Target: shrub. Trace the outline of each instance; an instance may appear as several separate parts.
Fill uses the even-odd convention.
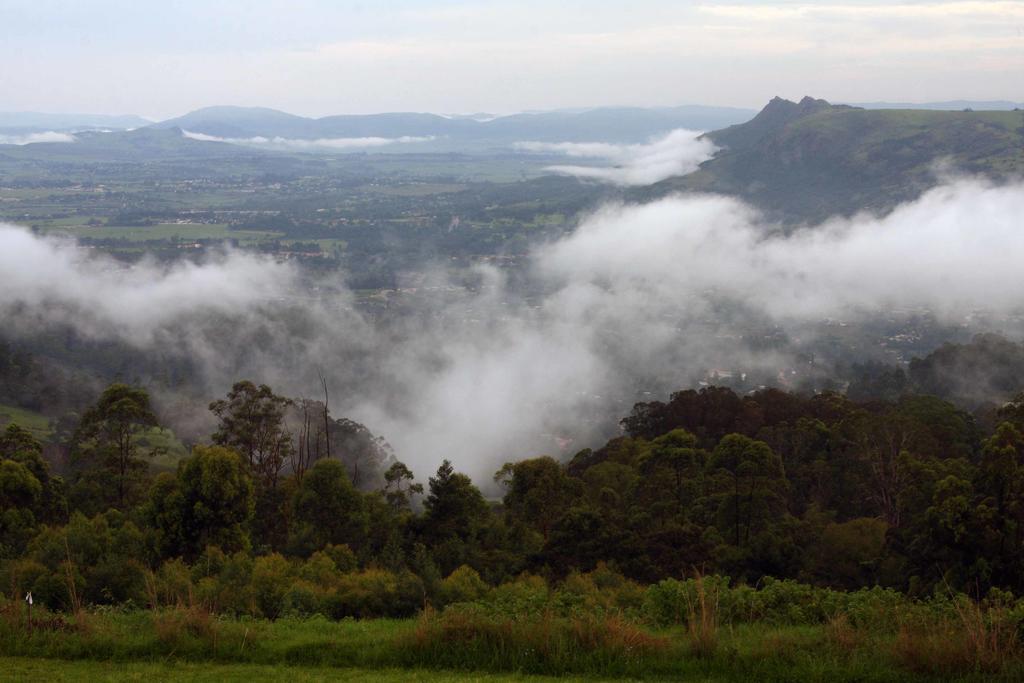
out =
[[[486,598],[486,605],[494,612],[507,615],[530,614],[538,614],[550,608],[550,593],[547,583],[543,577],[527,574],[522,574],[513,581],[502,584],[492,589]]]
[[[416,576],[408,572],[397,573],[378,569],[371,569],[342,575],[335,591],[325,597],[325,610],[330,617],[337,619],[348,617],[368,618],[379,617],[401,617],[413,615],[422,605],[423,584]]]
[[[337,567],[333,559],[325,551],[317,551],[297,569],[297,574],[301,579],[325,588],[336,586],[342,573]]]
[[[438,593],[438,600],[441,605],[459,602],[471,602],[482,598],[488,592],[489,587],[475,570],[468,566],[462,565],[455,570],[441,582]]]
[[[311,582],[300,579],[295,579],[284,594],[283,607],[283,613],[290,616],[308,617],[318,613],[322,613],[325,594],[323,590]]]
[[[355,554],[347,544],[330,544],[323,548],[323,553],[327,555],[334,563],[338,571],[345,573],[355,571],[358,567],[358,562]]]
[[[688,599],[687,612],[687,627],[692,652],[699,657],[709,657],[715,653],[718,643],[718,608],[722,586],[721,582],[705,582],[704,577],[698,574],[693,581],[694,594],[691,598],[689,591],[683,595]]]
[[[32,587],[36,580],[47,573],[47,568],[35,560],[24,558],[4,562],[0,567],[0,589],[5,590],[8,596],[15,601],[20,600]]]
[[[520,671],[534,673],[562,673],[636,662],[667,648],[667,639],[652,635],[619,615],[562,617],[547,613],[513,617],[496,614],[480,605],[462,603],[438,613],[432,610],[424,611],[407,646],[415,662],[428,662],[435,666],[469,667]]]
[[[699,584],[697,579],[689,579],[682,581],[674,579],[666,579],[648,587],[642,603],[642,615],[652,623],[660,625],[687,624],[690,618],[692,606],[699,602],[699,592],[712,593],[717,597],[716,616],[725,621],[731,621],[739,615],[738,604],[733,601],[734,592],[728,588],[729,578],[714,575],[700,577]],[[735,596],[750,597],[746,591],[735,592]]]
[[[179,646],[186,638],[193,638],[208,642],[215,646],[217,638],[217,625],[209,612],[201,607],[192,606],[188,607],[176,607],[165,610],[153,612],[153,627],[158,640],[168,645]]]
[[[287,560],[279,554],[275,553],[264,557],[257,558],[253,564],[251,579],[251,588],[253,599],[259,615],[271,619],[275,619],[282,614],[285,606],[285,595],[290,584],[291,566]]]
[[[631,612],[639,609],[643,602],[644,590],[637,584],[600,561],[594,570],[588,573],[571,572],[556,589],[556,601],[562,606],[577,610],[608,612]]]
[[[239,552],[224,561],[221,571],[214,577],[210,606],[215,611],[224,611],[236,614],[255,614],[257,607],[253,588],[251,582],[255,563],[247,554]]]
[[[159,567],[152,580],[155,601],[152,606],[167,605],[190,605],[194,600],[194,595],[191,571],[187,565],[180,559],[175,559],[164,563]]]

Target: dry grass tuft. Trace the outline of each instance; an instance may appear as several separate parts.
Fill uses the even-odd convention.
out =
[[[985,610],[975,602],[964,598],[955,602],[955,617],[924,623],[905,623],[901,625],[894,646],[894,654],[903,665],[916,672],[951,675],[972,672],[996,673],[1002,670],[1006,665],[1019,660],[1022,654],[1016,625],[1003,609]]]
[[[718,649],[718,612],[719,596],[717,586],[709,592],[702,574],[698,571],[695,576],[696,584],[696,596],[692,599],[687,596],[687,609],[688,613],[687,624],[691,652],[698,657],[712,657]]]
[[[216,647],[219,634],[218,625],[209,611],[199,606],[194,605],[189,607],[180,606],[162,611],[153,611],[153,624],[157,638],[162,642],[169,644],[177,644],[187,637],[194,638],[208,642]]]
[[[850,622],[846,614],[838,614],[830,618],[825,627],[826,639],[833,647],[842,652],[849,654],[853,653],[863,642],[863,638],[860,632]]]

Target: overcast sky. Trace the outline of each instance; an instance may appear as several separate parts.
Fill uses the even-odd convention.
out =
[[[494,112],[621,104],[652,106],[694,103],[758,107],[775,94],[794,99],[806,94],[837,101],[984,99],[1024,100],[1024,0],[988,2],[962,1],[723,2],[572,0],[461,1],[457,0],[238,0],[234,2],[209,0],[0,0],[0,111],[135,113],[162,119],[213,104],[263,105],[306,115],[389,111]]]

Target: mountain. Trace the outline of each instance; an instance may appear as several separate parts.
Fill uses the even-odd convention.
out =
[[[181,129],[196,133],[225,138],[276,137],[307,137],[314,136],[315,120],[294,115],[268,108],[256,107],[214,106],[193,111],[183,116],[153,124],[149,127],[155,129]]]
[[[546,112],[505,116],[480,124],[487,134],[499,139],[516,141],[531,140],[552,142],[565,141],[642,142],[653,136],[679,128],[701,131],[712,130],[748,120],[756,112],[745,109],[696,105],[664,108],[606,107],[577,112]]]
[[[965,109],[970,109],[976,111],[1006,111],[1024,108],[1024,103],[1003,100],[987,101],[959,100],[950,101],[915,103],[873,102],[863,103],[849,103],[854,106],[866,109],[916,109],[954,111],[961,111]]]
[[[153,128],[180,128],[190,132],[225,138],[279,137],[303,139],[376,137],[429,137],[443,139],[453,148],[465,143],[501,145],[525,140],[567,141],[640,142],[676,128],[709,130],[748,120],[755,112],[744,109],[695,105],[665,108],[601,108],[582,110],[527,113],[492,118],[443,116],[425,113],[387,113],[363,115],[339,115],[320,118],[306,118],[271,109],[223,106],[201,109],[177,118],[153,124]]]
[[[62,131],[89,129],[106,129],[121,130],[146,126],[153,122],[138,116],[132,115],[61,114],[26,112],[0,112],[0,129],[15,129],[26,132]]]
[[[38,160],[44,162],[88,162],[92,163],[158,161],[183,159],[226,158],[246,158],[265,153],[261,151],[226,143],[195,140],[185,136],[180,128],[156,129],[146,127],[127,131],[104,132],[90,131],[75,133],[73,142],[50,143],[46,142],[2,147],[6,159]]]
[[[736,195],[754,204],[773,218],[792,224],[820,220],[835,214],[849,215],[864,210],[884,212],[898,203],[913,198],[936,183],[936,163],[945,162],[955,171],[982,174],[998,179],[1024,174],[1024,111],[868,110],[806,97],[797,103],[775,97],[753,120],[705,134],[722,149],[692,174],[663,181],[635,194],[644,199],[679,191],[707,191]]]

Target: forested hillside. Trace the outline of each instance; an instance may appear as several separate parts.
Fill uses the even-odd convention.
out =
[[[1024,111],[943,111],[884,109],[862,109],[806,97],[797,103],[776,97],[752,120],[706,134],[721,150],[694,174],[664,181],[637,194],[646,198],[678,190],[726,193],[740,196],[774,217],[790,223],[816,223],[838,213],[849,215],[862,211],[883,212],[937,184],[942,172],[977,174],[1005,180],[1024,173]]]
[[[279,562],[282,601],[292,569],[317,557],[341,571],[380,571],[417,588],[411,602],[383,600],[373,612],[401,613],[440,590],[438,580],[456,571],[472,571],[490,585],[508,581],[524,571],[554,579],[607,564],[638,582],[684,576],[696,567],[754,585],[769,576],[846,589],[882,585],[923,596],[945,586],[983,595],[991,588],[1022,591],[1019,511],[1024,508],[1024,397],[998,408],[991,427],[940,398],[908,394],[895,401],[855,402],[834,393],[804,396],[768,389],[744,396],[716,387],[678,392],[667,402],[640,403],[622,422],[624,433],[598,449],[580,451],[565,464],[546,456],[510,462],[494,474],[504,493],[499,501],[486,499],[479,486],[444,462],[421,484],[385,443],[354,422],[333,418],[321,403],[289,401],[265,386],[240,381],[226,398],[210,404],[219,428],[172,471],[155,475],[148,463],[161,450],[146,437],[158,425],[145,390],[111,384],[86,411],[67,440],[68,464],[61,478],[43,458],[40,441],[16,423],[7,427],[0,445],[4,461],[3,585],[31,591],[52,608],[67,607],[73,596],[95,603],[144,602],[147,572],[170,562],[268,562]],[[73,588],[64,579],[69,558],[77,573]],[[270,616],[286,608],[283,601],[260,610]]]

